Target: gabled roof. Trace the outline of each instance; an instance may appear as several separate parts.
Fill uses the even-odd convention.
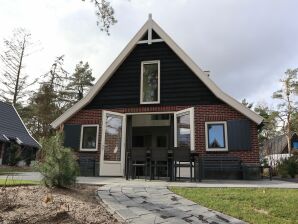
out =
[[[27,129],[15,108],[13,105],[6,103],[0,101],[0,141],[3,142],[7,142],[11,140],[15,140],[18,144],[34,147],[40,147],[39,143],[33,138]]]
[[[268,155],[277,154],[281,154],[285,152],[288,153],[287,148],[287,146],[288,144],[286,135],[282,135],[278,136],[275,136],[275,137],[264,142],[263,149],[264,150],[270,154]],[[294,131],[292,134],[292,140],[293,138],[293,137],[298,138],[297,134]]]
[[[222,91],[196,64],[172,39],[149,15],[149,19],[147,21],[127,45],[120,54],[108,68],[98,80],[94,86],[90,90],[87,95],[54,121],[50,125],[55,128],[62,124],[90,102],[102,88],[105,84],[111,77],[117,69],[142,38],[147,32],[151,33],[152,29],[180,58],[198,77],[214,94],[218,98],[232,107],[253,121],[258,124],[262,123],[263,118],[239,102]]]

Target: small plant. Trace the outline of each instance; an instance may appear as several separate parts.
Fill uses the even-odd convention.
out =
[[[285,178],[289,176],[293,178],[295,178],[295,176],[298,172],[298,157],[296,156],[290,156],[292,157],[286,158],[284,159],[279,162],[277,166],[278,173],[281,177]]]
[[[38,164],[37,168],[43,176],[43,183],[48,187],[67,187],[74,184],[76,180],[78,173],[78,165],[76,161],[74,153],[68,148],[63,147],[62,143],[63,137],[60,133],[48,138],[43,138],[41,141],[42,145],[41,154],[41,159]]]
[[[0,211],[8,211],[12,210],[17,206],[16,201],[17,198],[19,193],[19,187],[18,187],[13,188],[9,193],[7,190],[8,182],[12,182],[12,184],[15,180],[14,179],[14,175],[7,174],[4,184],[0,190],[0,202],[1,200],[0,207]]]

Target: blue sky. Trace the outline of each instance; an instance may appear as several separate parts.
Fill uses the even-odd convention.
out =
[[[110,37],[100,31],[96,24],[96,19],[93,6],[89,1],[83,2],[79,0],[0,0],[0,39],[9,36],[13,28],[23,27],[31,31],[33,39],[41,43],[42,49],[28,57],[25,62],[25,71],[31,78],[38,77],[48,71],[55,57],[65,54],[65,67],[71,73],[79,60],[88,61],[93,69],[94,76],[98,78],[112,62],[147,19],[149,13],[153,13],[153,18],[194,60],[202,69],[211,71],[211,78],[225,91],[238,100],[246,98],[250,101],[272,103],[271,96],[273,91],[279,87],[278,80],[286,69],[298,67],[298,16],[297,11],[298,1],[290,0],[265,0],[261,1],[253,0],[213,0],[209,1],[193,0],[112,0],[118,22],[111,30]]]

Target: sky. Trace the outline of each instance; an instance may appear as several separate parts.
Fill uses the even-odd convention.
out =
[[[72,0],[0,0],[0,53],[3,49],[2,39],[10,36],[14,28],[23,27],[31,32],[33,41],[39,43],[37,48],[25,61],[25,72],[33,79],[46,73],[57,56],[65,55],[65,69],[72,74],[76,64],[80,61],[88,61],[93,71],[93,75],[98,79],[135,34],[147,20],[148,14],[152,13],[154,19],[194,61],[204,70],[210,70],[210,78],[224,91],[238,100],[245,98],[250,102],[273,105],[272,93],[280,88],[279,80],[287,69],[298,67],[298,1],[292,0],[185,0],[111,0],[111,4],[115,10],[115,16],[118,21],[110,30],[110,36],[100,30],[96,24],[95,7],[88,1]]]

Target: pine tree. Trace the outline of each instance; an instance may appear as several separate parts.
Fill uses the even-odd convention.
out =
[[[291,154],[292,144],[291,146],[292,128],[292,119],[295,112],[297,112],[297,105],[298,83],[297,75],[298,69],[288,69],[285,73],[283,78],[279,81],[282,83],[282,88],[279,90],[273,93],[273,98],[279,100],[280,102],[278,105],[278,117],[282,125],[282,129],[283,133],[287,136],[288,149],[288,153]]]
[[[84,97],[84,93],[89,89],[89,87],[93,86],[92,82],[96,79],[92,76],[92,68],[91,70],[87,61],[85,64],[81,61],[76,66],[75,70],[71,77],[69,77],[70,82],[69,83],[66,89],[67,89],[68,94],[70,102],[74,103],[80,100]]]
[[[42,146],[40,155],[41,155],[40,161],[38,165],[38,169],[43,176],[43,183],[48,187],[67,187],[75,183],[77,175],[79,174],[78,164],[77,164],[75,156],[71,149],[62,147],[63,140],[63,136],[57,133],[57,134],[49,138],[43,138],[41,142]]]

